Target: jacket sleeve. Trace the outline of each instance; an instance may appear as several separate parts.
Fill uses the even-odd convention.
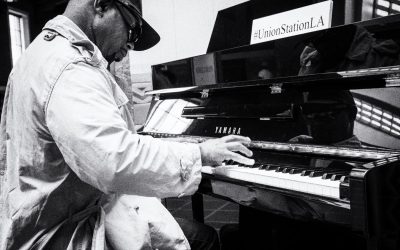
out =
[[[119,193],[152,196],[161,198],[191,194],[196,191],[201,179],[201,159],[198,145],[164,141],[147,136],[138,135],[129,130],[118,106],[118,99],[114,98],[113,89],[115,84],[107,78],[107,73],[84,63],[69,64],[58,79],[48,99],[45,111],[47,126],[65,161],[71,169],[81,180],[97,188],[105,193]]]

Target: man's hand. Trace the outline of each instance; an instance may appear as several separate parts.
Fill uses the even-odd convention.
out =
[[[247,165],[254,165],[254,159],[248,159],[254,154],[245,146],[251,142],[250,138],[236,135],[229,135],[218,139],[211,139],[199,144],[200,145],[201,157],[203,165],[214,166],[221,165],[224,160],[230,160]],[[242,153],[240,154],[236,152]]]

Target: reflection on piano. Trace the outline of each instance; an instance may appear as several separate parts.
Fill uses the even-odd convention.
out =
[[[264,43],[219,51],[196,57],[153,66],[154,90],[148,93],[155,97],[146,124],[141,133],[168,140],[198,143],[210,138],[231,134],[249,136],[252,140],[249,146],[254,152],[255,166],[245,166],[229,161],[218,167],[203,166],[203,178],[197,197],[201,197],[200,193],[231,200],[242,205],[285,216],[294,220],[319,221],[350,228],[364,237],[370,249],[398,249],[400,244],[400,124],[400,45],[400,16],[397,15],[311,33]],[[271,59],[275,60],[274,77],[269,79],[258,79],[258,65]],[[195,199],[195,218],[202,220],[202,203]],[[350,103],[338,97],[344,94],[351,97]],[[276,202],[288,200],[295,202]]]

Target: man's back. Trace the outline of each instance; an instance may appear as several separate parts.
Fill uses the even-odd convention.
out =
[[[46,110],[49,99],[54,86],[61,74],[70,64],[85,60],[90,54],[81,47],[74,47],[66,38],[51,30],[44,30],[33,42],[21,58],[9,77],[8,92],[6,96],[3,117],[7,141],[7,168],[5,178],[1,188],[6,206],[2,211],[1,235],[2,249],[25,249],[47,232],[49,226],[55,227],[69,216],[76,213],[91,205],[94,205],[101,195],[100,191],[81,181],[76,175],[66,164],[46,124]],[[25,227],[20,227],[22,222]],[[5,241],[8,236],[9,240]]]
[[[134,125],[127,106],[128,100],[107,69],[107,62],[100,51],[72,21],[64,16],[58,16],[47,24],[43,33],[34,41],[11,74],[8,86],[1,126],[1,143],[1,168],[8,167],[1,179],[1,214],[0,237],[2,249],[41,249],[46,246],[52,249],[65,249],[69,247],[83,249],[104,249],[106,234],[121,233],[121,227],[127,226],[130,230],[128,238],[137,245],[123,244],[127,247],[137,249],[151,244],[147,227],[136,230],[134,225],[146,224],[146,217],[132,212],[133,206],[126,207],[124,211],[116,211],[128,215],[130,227],[122,224],[106,228],[108,214],[119,201],[118,196],[124,194],[159,197],[169,197],[194,193],[201,178],[201,162],[199,145],[158,140],[148,136],[140,136],[134,133]],[[177,238],[175,245],[185,249],[188,244],[175,221],[177,231],[169,232],[170,239]]]

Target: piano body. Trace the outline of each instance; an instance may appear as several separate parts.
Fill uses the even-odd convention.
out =
[[[142,133],[169,140],[199,143],[210,138],[234,134],[248,136],[253,140],[249,146],[254,153],[255,166],[245,166],[229,161],[218,167],[203,166],[203,179],[198,192],[192,199],[195,219],[202,220],[201,194],[208,194],[244,205],[297,220],[317,220],[350,228],[364,236],[370,249],[400,249],[400,59],[400,14],[272,41],[228,49],[153,66],[153,90],[147,94],[154,96],[151,109]],[[335,115],[350,107],[354,112],[351,138],[342,138],[345,133],[340,126],[332,131],[332,126],[340,123]],[[322,137],[318,141],[314,125],[322,125]],[[269,70],[269,78],[260,79],[258,72],[265,69]],[[351,100],[341,102],[350,96]]]

